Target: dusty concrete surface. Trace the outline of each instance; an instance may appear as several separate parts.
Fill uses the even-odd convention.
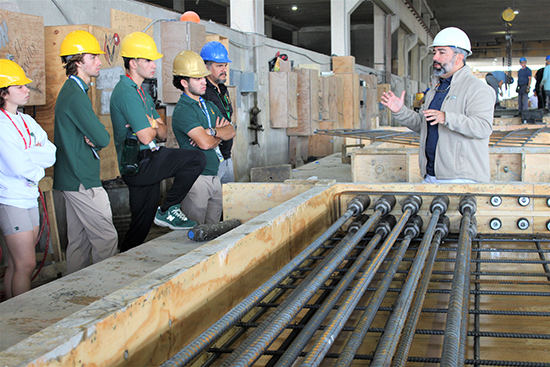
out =
[[[205,243],[193,242],[187,238],[187,231],[173,231],[129,251],[37,288],[0,304],[0,329],[2,333],[0,340],[0,351],[7,349],[37,332],[84,308],[93,302],[102,298],[124,287],[175,259],[195,249]]]
[[[292,179],[333,179],[337,182],[352,182],[351,171],[351,164],[343,164],[341,158],[341,153],[336,153],[299,167],[292,170]]]

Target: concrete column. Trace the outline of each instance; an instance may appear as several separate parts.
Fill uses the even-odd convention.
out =
[[[254,33],[265,34],[264,9],[264,0],[245,1],[239,0],[230,0],[230,6],[231,28],[244,32],[249,32]]]
[[[418,36],[415,34],[406,34],[404,38],[404,47],[403,52],[404,52],[403,56],[404,60],[404,72],[403,76],[407,76],[411,77],[413,72],[412,66],[409,71],[409,54],[410,56],[411,64],[414,64],[414,56],[410,53],[417,44],[418,42]]]
[[[374,3],[373,4],[374,40],[374,69],[382,71],[386,71],[385,64],[385,56],[384,52],[385,48],[385,14],[383,10]]]
[[[272,28],[273,22],[271,20],[267,19],[265,19],[265,35],[270,38],[272,38]]]
[[[350,14],[365,0],[331,0],[331,53],[340,56],[349,56],[351,52],[351,39]]]
[[[414,47],[413,47],[411,51],[411,74],[410,76],[412,80],[422,81],[421,80],[421,76],[420,69],[421,61],[419,58],[419,47],[418,45]]]
[[[299,39],[299,31],[292,31],[292,45],[298,45]]]
[[[182,12],[181,13],[185,12],[184,0],[173,0],[173,9],[178,12]]]
[[[405,74],[405,42],[406,32],[401,28],[398,29],[397,38],[397,75],[400,76],[404,76]]]

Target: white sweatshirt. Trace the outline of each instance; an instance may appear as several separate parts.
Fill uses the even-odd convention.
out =
[[[11,120],[0,110],[0,203],[25,209],[29,209],[37,206],[38,188],[38,182],[45,176],[45,168],[52,166],[55,162],[56,146],[47,139],[47,134],[31,116],[22,113],[14,114],[6,111]],[[29,133],[26,128],[24,122],[28,125]],[[25,150],[25,142],[26,138],[27,148]]]

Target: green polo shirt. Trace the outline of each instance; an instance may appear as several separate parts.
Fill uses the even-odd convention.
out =
[[[54,166],[54,189],[66,191],[78,191],[81,183],[87,189],[94,187],[101,187],[100,174],[100,161],[95,155],[90,145],[85,142],[85,136],[95,145],[95,152],[109,145],[110,136],[94,112],[90,99],[87,94],[89,87],[82,79],[76,77],[84,89],[74,80],[70,78],[65,82],[57,97],[55,108],[54,143],[57,147],[56,162]]]
[[[196,146],[192,146],[189,140],[188,132],[197,127],[208,128],[209,126],[207,118],[200,106],[198,101],[191,98],[184,94],[182,94],[173,112],[172,119],[172,127],[177,140],[181,149],[186,149],[199,150],[205,153],[207,160],[206,166],[201,175],[216,176],[218,172],[219,162],[215,149],[203,150]],[[211,121],[212,127],[215,127],[217,118],[223,118],[218,108],[211,101],[205,101]]]
[[[125,125],[130,125],[131,129],[136,132],[146,128],[151,127],[147,116],[152,116],[155,120],[161,117],[156,110],[154,102],[152,98],[147,92],[143,91],[138,92],[137,84],[130,78],[125,75],[121,75],[120,80],[115,87],[111,95],[110,104],[110,112],[114,136],[114,140],[119,166],[120,164],[123,143],[127,135],[128,129]],[[140,150],[150,149],[147,145],[141,144]]]

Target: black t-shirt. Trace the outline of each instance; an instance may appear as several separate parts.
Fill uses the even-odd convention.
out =
[[[223,84],[218,84],[219,90],[206,78],[207,86],[205,95],[202,97],[206,100],[213,102],[218,108],[223,116],[230,121],[232,117],[233,111],[232,103],[230,99],[227,91],[227,87]],[[233,139],[225,141],[220,142],[220,150],[225,160],[231,158],[231,151],[233,144]]]

